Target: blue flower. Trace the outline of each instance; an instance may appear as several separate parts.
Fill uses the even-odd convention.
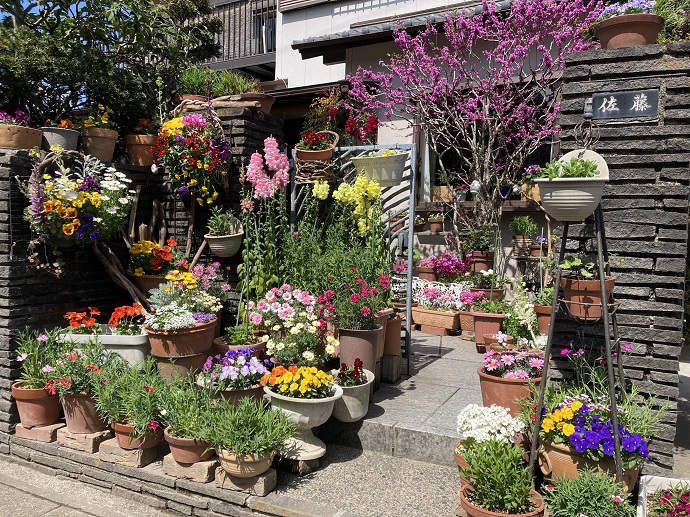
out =
[[[575,432],[570,435],[569,439],[572,445],[578,453],[584,452],[587,447],[587,443],[584,437],[579,432]]]
[[[584,417],[580,415],[576,415],[572,420],[572,424],[577,427],[581,427],[585,425],[585,421]]]
[[[614,446],[614,441],[611,439],[602,439],[601,445],[603,451],[606,456],[613,456],[615,447]]]
[[[596,432],[592,431],[585,431],[585,438],[587,442],[587,448],[595,450],[599,448],[599,445],[601,440],[599,436]]]
[[[579,411],[580,414],[585,415],[585,416],[589,414],[590,410],[588,406],[584,404],[583,404]],[[598,415],[597,417],[596,415],[592,417],[593,421],[595,418],[598,419]]]
[[[95,232],[91,232],[89,236],[90,240],[96,242],[94,241],[99,241],[101,238],[100,233],[97,231],[93,231]]]

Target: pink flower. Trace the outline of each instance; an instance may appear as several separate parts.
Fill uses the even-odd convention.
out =
[[[252,212],[254,208],[253,202],[249,199],[243,199],[240,203],[240,207],[243,213],[245,213]]]
[[[184,126],[195,127],[200,129],[204,127],[206,123],[205,119],[202,115],[198,114],[191,114],[184,117],[181,122]]]
[[[515,363],[515,356],[510,354],[505,354],[501,356],[501,362],[506,365],[509,366]]]
[[[17,355],[17,360],[20,361],[20,362],[25,360],[28,356],[28,354],[27,353],[23,353],[18,356]]]
[[[612,495],[613,502],[620,503],[624,502],[624,498],[618,495]]]
[[[620,346],[620,350],[624,352],[629,352],[633,350],[633,346],[629,343],[622,343]]]
[[[362,316],[368,316],[371,314],[371,310],[370,307],[366,306],[364,306],[363,308],[362,306],[361,312]]]
[[[571,353],[571,350],[566,348],[562,349],[561,350],[561,355],[567,356],[568,355]]]
[[[544,360],[540,358],[536,357],[533,357],[529,359],[529,364],[530,368],[534,368],[540,370],[543,368],[544,364]]]
[[[147,429],[151,430],[155,430],[159,428],[160,426],[160,424],[154,420],[150,420],[147,425]]]
[[[49,365],[44,365],[46,366],[42,367],[41,371],[45,373],[49,373],[53,371],[53,368]]]
[[[361,299],[359,294],[355,293],[352,293],[350,296],[350,301],[353,303],[359,303]]]
[[[249,318],[250,322],[254,325],[260,325],[262,321],[262,316],[260,313],[254,312],[252,313],[251,313]]]
[[[37,341],[40,342],[45,342],[48,340],[48,336],[46,334],[42,333],[37,336]]]
[[[154,393],[156,391],[155,388],[149,386],[145,386],[144,389],[146,391],[150,393]]]

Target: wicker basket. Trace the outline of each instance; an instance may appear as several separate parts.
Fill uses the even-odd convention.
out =
[[[444,328],[450,330],[458,329],[460,325],[459,314],[458,312],[437,311],[425,309],[418,307],[412,307],[412,315],[414,323],[422,325]]]

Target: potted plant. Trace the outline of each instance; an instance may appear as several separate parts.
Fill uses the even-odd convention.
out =
[[[209,390],[215,398],[221,397],[227,400],[233,405],[237,405],[242,398],[248,397],[260,403],[263,397],[263,388],[260,384],[260,380],[269,370],[271,362],[267,360],[262,361],[257,357],[256,350],[252,348],[241,348],[237,350],[228,351],[225,355],[212,356],[208,358],[197,378],[197,384]]]
[[[431,256],[426,258],[419,260],[416,267],[417,275],[420,279],[425,281],[436,282],[438,278],[435,270],[438,260],[435,256]]]
[[[227,352],[233,350],[250,347],[254,348],[261,358],[266,355],[266,341],[269,340],[267,331],[256,329],[247,322],[246,323],[224,328],[225,332],[223,336],[214,339],[213,344],[214,355],[223,355]]]
[[[258,80],[254,78],[233,70],[223,70],[216,73],[215,82],[214,80],[212,91],[215,98],[230,96],[237,96],[238,100],[251,101],[258,101],[260,104],[260,111],[269,115],[275,98],[265,93],[259,84]],[[229,98],[234,99],[234,97]]]
[[[470,256],[472,260],[472,272],[477,273],[493,268],[494,258],[494,250],[497,238],[497,229],[495,225],[487,224],[485,225],[478,225],[470,226],[467,230],[467,234],[462,243],[463,248]]]
[[[345,363],[342,363],[339,370],[332,370],[330,373],[343,391],[342,397],[336,400],[333,409],[333,416],[338,420],[344,422],[354,422],[360,420],[367,414],[371,389],[371,384],[374,380],[374,373],[364,369],[362,361],[357,357],[353,364],[349,366]]]
[[[484,339],[484,335],[495,335],[500,331],[503,320],[505,318],[508,307],[506,303],[495,299],[490,298],[476,301],[472,306],[471,313],[474,319],[475,337],[475,341],[478,352],[483,353],[486,349],[486,345]]]
[[[428,285],[413,293],[413,299],[418,305],[412,308],[412,316],[415,324],[449,330],[454,330],[460,327],[459,314],[460,303],[458,299],[458,289],[452,286],[447,288],[441,285]]]
[[[415,215],[414,218],[413,229],[415,233],[421,232],[424,231],[425,222],[424,218],[419,215]]]
[[[54,146],[58,146],[65,150],[77,150],[79,135],[79,131],[75,130],[73,122],[68,119],[56,119],[54,120],[48,119],[41,129],[43,139],[41,149],[48,152]]]
[[[428,212],[427,219],[429,224],[429,228],[432,233],[439,233],[443,231],[445,215],[441,212]]]
[[[133,243],[129,250],[130,262],[128,273],[133,282],[143,293],[147,294],[153,289],[166,282],[166,275],[177,268],[179,262],[185,267],[186,260],[183,253],[177,247],[177,241],[173,239],[167,239],[166,244],[162,246],[152,241],[142,240]]]
[[[609,174],[607,164],[601,156],[593,151],[587,150],[576,150],[568,153],[559,160],[555,162],[548,163],[544,168],[540,169],[539,178],[534,180],[540,189],[542,206],[549,216],[559,221],[575,222],[584,220],[594,212],[600,202],[604,187],[608,180]]]
[[[113,111],[109,107],[99,104],[91,109],[91,113],[83,120],[81,129],[82,143],[84,153],[90,155],[103,162],[110,162],[113,157],[115,146],[118,136],[118,132],[114,129],[115,125],[111,118]]]
[[[216,78],[215,72],[207,67],[199,65],[192,65],[181,73],[177,79],[177,91],[179,92],[177,99],[177,103],[187,100],[200,101],[204,102],[208,100],[207,94],[212,88]]]
[[[169,446],[173,459],[177,462],[183,464],[191,464],[211,459],[215,455],[215,451],[202,437],[209,423],[209,419],[213,406],[208,390],[201,389],[195,383],[193,378],[180,376],[161,388],[159,398],[161,411],[167,426],[164,431],[164,437]]]
[[[517,435],[523,431],[525,427],[522,421],[512,416],[507,408],[495,405],[481,407],[475,404],[470,404],[461,410],[457,417],[457,433],[462,436],[462,440],[454,447],[454,460],[459,469],[462,485],[470,483],[463,475],[463,469],[470,468],[463,456],[464,451],[493,439],[508,444],[514,443]]]
[[[547,238],[541,235],[539,235],[533,238],[532,238],[528,246],[529,252],[529,256],[538,257],[548,257],[550,248],[549,243]]]
[[[322,131],[316,132],[311,131],[300,134],[300,140],[295,147],[296,155],[298,159],[308,161],[326,161],[330,159],[337,144],[339,138],[337,134],[331,131]]]
[[[680,517],[690,514],[690,481],[659,476],[645,475],[640,478],[640,487],[637,506],[637,517]]]
[[[471,310],[473,306],[476,302],[484,299],[484,294],[481,292],[473,292],[462,289],[459,295],[458,300],[460,304],[459,316],[460,318],[460,327],[463,332],[475,332],[474,316]]]
[[[578,478],[558,480],[553,484],[543,485],[542,493],[550,514],[554,517],[571,517],[574,513],[588,515],[598,515],[616,517],[635,517],[636,513],[634,506],[629,502],[630,494],[625,491],[622,484],[617,482],[608,474],[593,469],[583,469]]]
[[[501,351],[511,349],[515,349],[514,342],[514,337],[500,331],[495,334],[484,334],[484,342],[485,346],[488,346],[490,350],[497,351]]]
[[[493,404],[502,405],[508,408],[512,415],[517,415],[520,410],[520,406],[516,399],[531,398],[530,383],[539,384],[545,364],[543,352],[510,350],[497,351],[489,350],[484,355],[483,365],[477,369],[480,380],[483,404],[487,406]]]
[[[165,384],[151,358],[138,366],[130,367],[120,364],[110,365],[100,372],[100,382],[94,383],[94,397],[97,410],[102,418],[109,421],[114,432],[118,445],[125,450],[155,448],[162,440],[163,432],[160,397]]]
[[[512,299],[508,304],[508,308],[505,318],[502,323],[502,328],[503,332],[511,336],[516,343],[527,341],[534,341],[538,332],[537,317],[533,304],[526,289],[522,276],[518,276],[512,281],[513,291],[513,295]]]
[[[31,149],[35,147],[40,148],[42,135],[41,131],[37,129],[29,128],[30,118],[23,111],[18,110],[12,115],[4,111],[0,111],[0,148],[5,149]]]
[[[56,359],[60,356],[60,344],[55,331],[36,332],[27,328],[18,332],[17,339],[19,345],[16,351],[17,355],[16,359],[21,363],[21,373],[19,379],[11,385],[11,393],[16,402],[21,424],[27,428],[51,425],[58,421],[60,410],[60,403],[54,385],[54,368]]]
[[[601,290],[601,283],[599,277],[599,269],[596,263],[585,261],[578,257],[567,257],[557,266],[564,271],[560,283],[563,290],[564,302],[568,311],[574,318],[589,323],[598,321],[602,316],[602,303],[608,311],[608,304],[615,285],[615,279],[611,276],[605,276],[605,301],[602,301]]]
[[[270,374],[266,374],[261,380],[265,393],[270,396],[272,407],[285,413],[293,423],[297,425],[298,434],[286,448],[283,457],[298,460],[309,460],[321,458],[326,452],[326,445],[312,433],[312,429],[326,422],[332,413],[335,401],[342,397],[343,389],[335,383],[331,375],[314,367],[299,367],[292,365],[287,369],[281,366],[273,368]]]
[[[469,517],[484,517],[496,515],[518,515],[526,517],[541,517],[544,512],[544,502],[540,495],[532,489],[532,479],[528,466],[524,463],[522,458],[524,451],[516,445],[495,439],[491,439],[466,450],[464,455],[469,467],[462,471],[469,483],[461,488],[460,495],[461,505]]]
[[[291,420],[290,416],[280,411],[272,411],[263,403],[258,404],[245,397],[235,407],[223,398],[211,407],[209,418],[203,433],[205,441],[216,450],[222,469],[232,476],[243,478],[254,477],[264,473],[270,468],[274,455],[286,449],[286,444],[296,432],[296,425]]]
[[[502,300],[505,295],[505,279],[496,274],[493,269],[481,270],[469,277],[471,283],[473,287],[469,288],[471,292],[483,292],[484,298],[489,299]]]
[[[535,221],[531,216],[526,215],[524,216],[515,216],[508,225],[512,234],[513,252],[516,256],[528,256],[529,252],[529,246],[531,242],[531,236],[537,233],[537,225]]]
[[[664,26],[664,19],[654,13],[655,2],[647,0],[635,0],[626,2],[617,2],[606,6],[599,16],[599,21],[594,27],[594,35],[599,41],[603,49],[613,49],[652,44],[656,44],[659,34]]]
[[[537,323],[539,334],[548,335],[552,310],[552,303],[554,291],[554,287],[545,287],[535,294],[533,301],[534,303],[534,310],[537,316]]]
[[[409,157],[409,151],[398,149],[383,149],[385,150],[372,151],[368,152],[361,156],[352,158],[352,163],[359,174],[364,174],[370,180],[376,180],[381,187],[388,187],[400,185],[402,181],[406,162]]]
[[[154,164],[154,159],[152,149],[156,142],[158,130],[150,118],[141,118],[133,129],[133,133],[124,136],[124,142],[127,147],[129,161],[132,165],[149,167]]]
[[[204,237],[212,253],[217,256],[223,258],[227,258],[236,254],[239,250],[241,246],[244,233],[242,222],[238,219],[229,211],[224,211],[219,207],[213,207],[207,224],[209,232]]]

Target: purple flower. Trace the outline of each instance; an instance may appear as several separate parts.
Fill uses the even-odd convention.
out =
[[[190,191],[188,187],[186,186],[181,186],[176,189],[176,193],[177,193],[180,195],[189,195]]]
[[[221,162],[226,162],[231,156],[231,149],[227,142],[223,140],[219,140],[217,141],[212,141],[210,145],[210,154],[215,158]]]
[[[99,182],[94,178],[90,176],[85,176],[81,184],[79,185],[78,190],[84,192],[101,192],[101,188]]]
[[[216,319],[216,315],[215,314],[200,312],[193,312],[193,316],[196,322],[199,323],[207,323],[211,321]]]
[[[186,140],[186,138],[183,134],[179,133],[176,133],[174,136],[174,140],[177,145],[184,145]]]
[[[100,241],[101,237],[99,231],[94,231],[90,233],[89,237],[92,242],[95,242]]]

